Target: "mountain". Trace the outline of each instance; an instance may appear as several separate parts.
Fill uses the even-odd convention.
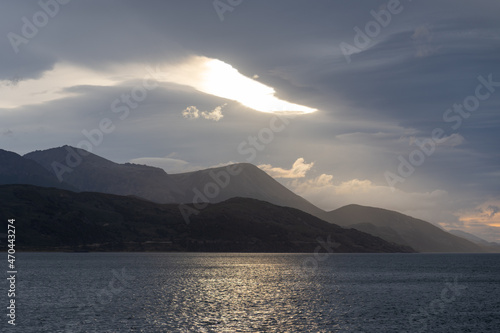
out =
[[[459,230],[449,230],[448,232],[454,235],[468,240],[476,244],[485,245],[487,245],[491,243],[481,238],[469,233]]]
[[[420,252],[484,252],[480,246],[460,237],[453,235],[439,228],[428,222],[418,219],[396,212],[379,208],[368,207],[357,205],[348,205],[328,213],[328,221],[333,221],[340,226],[349,227],[372,234],[390,242],[393,242],[411,247]]]
[[[489,242],[475,235],[459,230],[449,230],[449,234],[450,233],[454,235],[468,240],[480,246],[488,252],[500,252],[500,244],[495,242]]]
[[[76,190],[76,189],[64,182],[57,181],[50,173],[37,163],[31,160],[24,158],[18,154],[0,149],[0,184],[28,184],[47,187],[53,187],[71,190]]]
[[[276,205],[295,208],[316,216],[320,218],[325,217],[325,212],[308,201],[289,190],[255,165],[247,163],[242,163],[227,166],[180,174],[174,174],[170,176],[177,184],[179,188],[185,195],[182,201],[186,203],[201,202],[209,202],[214,203],[221,202],[236,197],[250,198],[268,202]]]
[[[83,192],[79,193],[51,188],[38,187],[27,185],[2,185],[0,189],[0,199],[2,206],[0,213],[0,223],[6,231],[7,218],[16,218],[16,233],[23,236],[16,238],[16,248],[22,250],[53,251],[93,250],[98,251],[212,251],[243,252],[312,252],[316,250],[324,253],[326,248],[333,252],[413,252],[411,248],[389,243],[377,237],[352,229],[345,229],[329,223],[296,209],[278,206],[254,199],[234,198],[224,202],[210,205],[192,218],[189,224],[185,223],[177,205],[155,203],[135,198],[99,193]]]
[[[203,202],[218,203],[234,197],[246,197],[269,202],[277,205],[296,208],[312,214],[321,218],[325,216],[325,212],[291,191],[256,166],[248,163],[233,164],[229,166],[179,174],[168,174],[162,169],[148,166],[127,163],[123,164],[118,164],[81,149],[68,146],[28,153],[23,157],[35,161],[52,173],[55,180],[58,172],[61,179],[81,191],[88,191],[122,195],[132,195],[159,203],[184,203]]]
[[[50,172],[55,180],[57,175],[67,183],[81,191],[88,191],[122,195],[132,195],[156,202],[163,203],[172,203],[180,201],[178,197],[182,195],[177,189],[177,185],[171,180],[169,175],[162,169],[143,165],[127,164],[118,164],[86,151],[68,146],[45,150],[32,152],[23,156],[27,159],[33,160]]]
[[[389,242],[408,246],[422,252],[480,252],[486,249],[470,241],[451,234],[427,222],[395,212],[382,209],[352,205],[347,206],[331,212],[326,212],[289,190],[259,168],[251,164],[244,163],[180,174],[167,174],[163,169],[130,163],[118,164],[83,150],[67,146],[32,152],[22,157],[14,153],[1,151],[6,157],[2,159],[0,177],[0,184],[22,183],[42,186],[65,187],[77,191],[97,192],[142,198],[157,203],[177,203],[194,204],[197,212],[208,203],[219,203],[235,197],[249,198],[268,202],[275,205],[298,209],[325,221],[359,230],[379,237]],[[190,214],[189,219],[196,215]]]

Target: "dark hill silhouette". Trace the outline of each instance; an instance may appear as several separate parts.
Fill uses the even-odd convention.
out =
[[[147,166],[127,163],[123,164],[115,163],[99,156],[80,149],[68,146],[62,147],[28,153],[23,157],[37,162],[53,175],[57,180],[54,166],[60,170],[60,177],[66,182],[81,191],[90,191],[121,195],[133,195],[153,201],[163,203],[176,203],[180,194],[177,190],[177,186],[163,169]],[[68,167],[71,171],[64,172],[64,167]]]
[[[77,191],[77,189],[64,182],[60,182],[55,179],[53,175],[37,163],[31,160],[24,158],[18,154],[0,149],[0,184],[29,184],[38,186],[53,187]]]
[[[28,185],[2,185],[0,189],[0,200],[2,204],[0,219],[2,224],[14,216],[16,220],[16,233],[23,236],[16,238],[16,249],[27,250],[88,250],[111,251],[214,251],[247,252],[313,252],[320,244],[318,237],[325,243],[330,236],[331,252],[413,252],[411,248],[389,243],[377,237],[352,229],[345,229],[326,222],[296,209],[277,206],[266,202],[244,198],[234,198],[224,202],[210,205],[191,219],[189,225],[185,222],[179,210],[179,205],[159,204],[135,198],[99,193],[85,192],[79,193],[51,188],[36,187]]]

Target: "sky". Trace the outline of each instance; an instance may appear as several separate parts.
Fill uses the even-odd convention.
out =
[[[24,154],[34,150],[70,145],[80,147],[118,163],[131,162],[163,167],[170,174],[247,161],[259,166],[288,188],[327,211],[352,203],[391,209],[423,219],[447,229],[461,229],[491,241],[500,241],[500,156],[498,146],[500,134],[500,3],[496,0],[369,1],[311,0],[238,0],[118,1],[76,0],[0,1],[0,148]]]

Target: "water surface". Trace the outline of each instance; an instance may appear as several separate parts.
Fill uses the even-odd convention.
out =
[[[323,254],[317,257],[309,254],[95,253],[18,253],[17,309],[16,328],[7,325],[4,313],[2,327],[8,332],[365,332],[497,332],[500,325],[500,255],[492,254]]]

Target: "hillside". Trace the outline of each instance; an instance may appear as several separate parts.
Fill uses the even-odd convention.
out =
[[[182,202],[192,203],[196,194],[195,189],[202,193],[203,197],[208,201],[214,203],[221,202],[236,197],[250,198],[268,202],[276,205],[295,208],[311,214],[321,218],[325,216],[325,212],[308,201],[288,189],[255,165],[247,163],[240,163],[229,166],[230,170],[235,170],[239,174],[231,175],[228,171],[228,167],[221,167],[180,174],[169,175],[177,184],[180,191],[185,194]],[[210,183],[214,184],[218,184],[219,194],[213,197],[207,194],[211,193],[209,190],[205,191],[205,187]],[[227,179],[221,176],[222,173],[230,176]]]
[[[58,163],[65,166],[75,161],[79,162],[77,166],[71,167],[71,171],[61,172],[60,176],[66,183],[70,184],[80,191],[88,191],[121,195],[132,195],[159,203],[182,203],[205,202],[218,203],[234,197],[251,198],[269,202],[277,205],[296,208],[322,218],[325,212],[291,191],[282,185],[266,173],[254,165],[247,163],[233,164],[229,169],[238,171],[231,174],[227,170],[229,166],[179,174],[167,174],[163,169],[143,165],[129,164],[118,164],[80,149],[68,146],[28,153],[23,157],[37,162],[51,173],[53,180],[57,181],[56,175],[53,164]],[[205,191],[207,184],[211,188]],[[214,191],[214,187],[217,195],[211,195]]]
[[[82,193],[24,185],[2,185],[0,189],[0,198],[2,205],[0,220],[5,231],[7,218],[16,218],[16,249],[21,250],[54,251],[90,250],[95,251],[205,251],[250,252],[312,252],[320,245],[318,238],[325,241],[330,235],[332,243],[339,243],[331,249],[335,252],[412,252],[412,249],[389,243],[381,239],[356,230],[342,228],[295,209],[282,207],[253,199],[235,198],[221,203],[210,205],[192,218],[190,223],[186,224],[177,205],[159,204],[135,198],[98,193]]]
[[[19,155],[13,152],[2,150],[0,148],[0,184],[29,184],[39,186],[62,188],[60,189],[76,190],[75,188],[64,182],[60,182],[55,179],[54,176],[40,165],[32,160],[26,159]]]
[[[67,146],[29,153],[23,156],[38,163],[51,173],[55,181],[58,181],[54,169],[54,162],[61,168],[60,176],[67,183],[81,191],[88,191],[122,195],[133,195],[160,203],[171,203],[178,202],[180,194],[175,183],[170,178],[168,174],[162,169],[148,166],[131,164],[118,164],[84,150]],[[71,170],[64,173],[66,166]]]
[[[486,252],[490,252],[499,253],[500,251],[500,244],[496,242],[489,242],[475,235],[459,230],[449,230],[448,232],[458,237],[464,238],[465,239],[478,245],[483,248]]]
[[[453,235],[435,226],[428,222],[418,219],[396,212],[379,208],[368,207],[357,205],[348,205],[328,213],[329,217],[329,221],[333,221],[341,226],[355,228],[379,237],[388,241],[397,243],[409,246],[420,252],[483,252],[483,249],[476,244],[462,238]]]

